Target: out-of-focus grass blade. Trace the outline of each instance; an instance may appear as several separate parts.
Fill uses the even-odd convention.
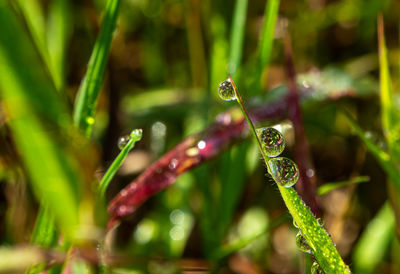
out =
[[[46,65],[53,80],[54,84],[58,90],[60,88],[61,82],[60,76],[55,69],[54,64],[51,60],[48,49],[46,41],[46,29],[45,18],[39,2],[36,0],[24,1],[26,0],[18,0],[18,5],[23,15],[33,40],[43,60]]]
[[[394,236],[395,218],[393,211],[389,203],[387,201],[374,218],[370,222],[358,241],[354,249],[353,257],[355,273],[375,273],[375,269],[382,261],[391,240]]]
[[[220,216],[219,221],[220,237],[226,236],[226,231],[230,224],[238,202],[241,196],[244,186],[246,170],[243,166],[243,160],[249,147],[249,144],[242,144],[241,146],[235,147],[225,153],[226,157],[222,157],[221,166],[221,173],[220,178],[222,179],[221,186],[222,187],[220,197]]]
[[[54,215],[47,206],[41,205],[38,215],[36,219],[35,226],[33,232],[31,236],[31,243],[35,244],[41,247],[48,248],[54,245],[57,241],[57,234],[55,222]],[[40,264],[27,271],[26,273],[33,274],[42,272],[45,267],[45,264]]]
[[[357,177],[348,179],[350,180],[342,181],[338,182],[326,183],[318,188],[317,190],[317,194],[320,195],[324,195],[330,192],[335,189],[350,185],[354,184],[365,183],[363,182],[367,182],[371,179],[367,176],[361,176]]]
[[[228,42],[226,38],[227,27],[225,22],[220,14],[213,14],[210,19],[210,26],[213,44],[212,43],[211,56],[211,63],[210,67],[211,73],[211,79],[210,83],[212,88],[217,88],[221,81],[222,78],[223,80],[226,76],[226,67],[228,60]],[[212,92],[213,96],[218,96],[216,92]]]
[[[274,33],[277,19],[278,15],[280,0],[268,0],[265,9],[264,16],[264,20],[262,30],[259,53],[260,63],[260,71],[262,71],[265,66],[268,66],[270,59],[271,52],[274,39]]]
[[[216,259],[214,260],[219,260],[230,255],[231,254],[236,252],[250,244],[261,237],[266,235],[270,231],[282,224],[292,219],[289,214],[285,214],[273,220],[268,224],[268,226],[248,236],[242,237],[226,244],[220,247],[213,252],[211,258]]]
[[[94,118],[93,117],[99,93],[103,79],[113,34],[115,28],[120,2],[120,0],[108,0],[106,7],[102,25],[91,56],[88,65],[87,71],[81,84],[77,96],[74,111],[74,121],[82,130],[86,136],[90,136],[92,126],[94,122]]]
[[[136,129],[131,132],[129,141],[115,159],[107,171],[104,175],[99,185],[99,196],[102,202],[103,201],[104,201],[107,188],[112,179],[115,175],[119,168],[130,151],[134,146],[137,141],[139,141],[142,137],[142,130],[140,129]]]
[[[235,4],[232,27],[231,30],[230,55],[228,67],[228,74],[234,79],[238,78],[236,74],[239,68],[241,61],[242,57],[243,45],[244,41],[246,17],[248,2],[248,0],[237,0]]]
[[[390,77],[389,67],[387,57],[387,51],[385,43],[384,26],[382,13],[378,15],[378,37],[379,59],[380,81],[380,93],[381,105],[382,119],[383,131],[385,136],[388,143],[389,151],[392,157],[394,157],[396,161],[400,161],[400,114],[394,105],[394,101],[392,89],[392,85]]]
[[[70,123],[65,105],[61,102],[41,67],[34,48],[7,2],[0,2],[0,24],[6,27],[0,36],[0,89],[4,107],[17,149],[30,177],[33,189],[39,201],[49,206],[60,226],[67,236],[78,223],[78,205],[76,189],[79,182],[77,171],[66,151],[50,133],[55,131],[63,132]],[[57,128],[51,132],[51,127]]]
[[[53,245],[57,240],[56,236],[57,234],[54,220],[54,216],[47,206],[42,205],[39,211],[31,238],[31,242],[36,244],[42,247],[49,247]]]
[[[400,174],[398,173],[396,168],[391,160],[390,155],[381,149],[370,140],[363,131],[356,123],[346,112],[342,111],[342,113],[348,122],[350,126],[354,131],[359,138],[363,141],[367,148],[375,157],[377,159],[381,166],[386,172],[390,178],[394,183],[398,190],[400,190]]]
[[[57,86],[59,89],[63,89],[65,85],[65,65],[66,47],[70,37],[72,30],[71,31],[72,26],[71,17],[70,5],[68,0],[54,0],[50,2],[48,25],[47,34],[47,43],[49,55],[54,67],[55,72],[59,79],[58,80]]]

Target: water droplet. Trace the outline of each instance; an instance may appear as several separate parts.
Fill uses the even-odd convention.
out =
[[[319,262],[314,261],[313,265],[312,263],[311,272],[313,274],[320,274],[324,273],[322,269],[318,263]]]
[[[218,93],[221,99],[226,101],[235,100],[236,100],[236,97],[234,89],[230,79],[223,81],[220,85],[219,84]]]
[[[299,228],[299,227],[294,219],[293,220],[293,225],[295,228]]]
[[[303,234],[299,231],[297,235],[296,236],[296,244],[299,249],[303,252],[307,253],[308,254],[313,254],[313,253],[308,243]]]
[[[271,157],[275,157],[281,154],[285,147],[285,141],[283,135],[277,130],[273,128],[260,128],[256,130],[257,135],[261,142],[263,147],[264,152],[267,156]]]
[[[317,222],[320,227],[323,227],[324,223],[323,219],[321,218],[317,218]]]
[[[279,184],[284,187],[290,187],[294,185],[298,180],[299,176],[299,171],[297,165],[291,160],[287,158],[283,157],[276,157],[278,158],[273,158],[269,159],[268,163],[269,165],[271,174],[274,180]]]
[[[143,134],[143,130],[141,129],[135,129],[131,132],[130,136],[132,137],[136,137],[139,141],[141,139]]]
[[[121,137],[120,137],[118,141],[118,148],[121,150],[125,147],[130,140],[131,139],[130,135],[126,135]]]

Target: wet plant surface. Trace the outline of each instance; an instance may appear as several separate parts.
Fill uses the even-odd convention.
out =
[[[399,253],[400,128],[398,56],[399,38],[398,12],[400,7],[398,1],[278,1],[220,1],[126,1],[116,0],[66,1],[15,0],[0,2],[0,139],[0,273],[180,273],[185,272],[220,273],[397,273],[400,269]]]

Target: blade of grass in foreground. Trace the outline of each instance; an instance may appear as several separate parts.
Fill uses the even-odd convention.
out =
[[[7,2],[0,2],[0,24],[7,26],[0,37],[0,89],[5,110],[16,146],[30,178],[34,192],[38,200],[49,206],[62,230],[66,232],[66,237],[72,236],[73,228],[78,224],[78,204],[76,187],[79,182],[77,170],[68,157],[66,149],[55,139],[51,132],[63,132],[69,124],[66,107],[59,99],[53,87],[41,67],[35,51],[22,26],[10,8]],[[50,130],[52,125],[55,130]]]
[[[277,183],[278,188],[285,203],[289,211],[305,239],[314,256],[323,270],[327,273],[349,273],[350,271],[343,261],[335,247],[328,233],[318,222],[308,207],[304,203],[295,190],[291,187],[285,187]],[[256,133],[255,128],[244,106],[243,101],[233,81],[229,76],[229,81],[232,85],[234,95],[232,98],[236,99],[246,119],[253,134],[257,141],[259,148],[269,172],[271,171],[270,161],[264,150],[261,142]]]
[[[103,22],[91,56],[88,65],[87,71],[81,84],[77,96],[74,111],[74,121],[88,138],[90,135],[92,126],[94,122],[94,118],[93,117],[99,93],[103,79],[106,65],[108,57],[113,34],[115,28],[120,2],[120,0],[108,0],[105,11]]]

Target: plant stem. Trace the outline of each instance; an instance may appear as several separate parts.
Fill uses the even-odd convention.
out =
[[[231,83],[235,93],[236,99],[241,109],[253,135],[256,138],[257,142],[257,143],[262,154],[263,158],[269,169],[268,162],[268,158],[263,151],[263,148],[261,142],[256,133],[255,127],[252,121],[251,120],[249,115],[245,107],[244,108],[244,104],[240,94],[238,91],[236,86],[233,80],[229,74],[228,76]]]

